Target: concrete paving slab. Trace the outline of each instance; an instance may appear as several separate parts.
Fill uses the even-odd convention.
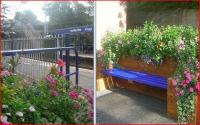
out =
[[[134,124],[150,123],[154,124],[155,123],[163,124],[172,123],[176,123],[176,120],[171,119],[167,117],[166,110],[166,102],[155,98],[137,93],[133,91],[130,91],[126,89],[120,89],[116,88],[118,89],[111,89],[112,92],[103,95],[98,97],[96,102],[97,106],[96,105],[97,115],[97,123],[102,124],[107,124],[111,123],[116,124],[122,124],[122,123],[127,124],[136,123]]]

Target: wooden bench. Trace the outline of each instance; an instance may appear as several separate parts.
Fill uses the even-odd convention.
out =
[[[126,88],[152,96],[156,97],[160,99],[168,101],[167,102],[167,112],[168,116],[175,118],[177,118],[176,105],[176,99],[172,83],[172,79],[164,77],[159,75],[151,74],[150,73],[137,71],[124,69],[117,68],[113,68],[113,69],[102,70],[104,71],[102,73],[106,76],[113,78],[112,80],[116,82],[118,85],[118,86],[122,87],[122,86]]]
[[[133,70],[122,69],[116,68],[114,68],[110,70],[105,70],[104,69],[103,74],[110,76],[119,78],[127,80],[130,82],[137,82],[137,83],[146,85],[159,88],[164,89],[166,90],[167,88],[167,79],[164,77],[157,75],[153,75],[148,73],[135,71]]]

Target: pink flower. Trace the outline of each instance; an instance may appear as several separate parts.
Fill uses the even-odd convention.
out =
[[[51,75],[47,75],[46,78],[47,81],[51,83],[52,81],[53,83],[53,79]]]
[[[181,82],[181,86],[184,87],[186,86],[186,80],[184,80]]]
[[[52,89],[52,94],[55,98],[56,97],[59,95],[57,91],[53,90]]]
[[[192,80],[190,72],[187,72],[185,75],[186,78],[190,83]]]
[[[59,74],[61,76],[65,75],[64,74],[64,71],[60,71],[56,73]]]
[[[189,89],[190,94],[191,93],[195,91],[194,90],[191,86]]]
[[[2,71],[1,75],[4,77],[8,77],[12,74],[7,70],[3,71]]]
[[[172,82],[173,86],[176,86],[178,81],[177,79],[173,79]]]
[[[76,105],[75,103],[73,107],[76,109],[79,109],[80,107],[80,106],[77,102]]]
[[[196,88],[199,93],[200,91],[200,82],[198,82],[195,87]]]
[[[182,90],[181,89],[180,93],[183,97],[184,94],[184,91]]]
[[[93,118],[93,111],[91,109],[88,113],[88,119],[92,120]]]
[[[57,65],[58,63],[58,66],[63,67],[65,64],[63,60],[62,59],[58,59],[56,62]]]
[[[57,84],[58,82],[58,80],[54,80],[53,79],[52,84]]]
[[[190,84],[188,83],[192,82],[187,79],[185,80],[186,84]]]
[[[179,89],[178,87],[175,87],[175,88],[176,93]]]
[[[179,95],[178,91],[176,94],[176,97],[180,96]]]
[[[78,98],[78,93],[77,92],[73,90],[73,91],[70,92],[69,95],[73,100],[77,100]]]
[[[88,99],[90,104],[93,104],[93,90],[87,89],[86,88],[85,93],[89,99]]]

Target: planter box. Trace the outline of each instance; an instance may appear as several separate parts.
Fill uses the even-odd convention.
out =
[[[147,64],[139,58],[126,57],[122,57],[121,59],[120,57],[118,64],[123,68],[133,70],[145,72],[149,72],[148,73],[162,76],[168,78],[173,75],[173,74],[175,71],[177,67],[177,65],[175,61],[173,59],[169,58],[165,60],[164,61],[161,65],[157,66],[157,67],[151,64]]]

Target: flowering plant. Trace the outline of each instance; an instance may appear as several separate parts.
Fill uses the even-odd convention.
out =
[[[57,62],[57,64],[50,68],[50,72],[45,78],[45,79],[38,82],[34,84],[28,84],[24,83],[24,79],[19,75],[5,71],[4,73],[2,88],[2,112],[1,116],[0,123],[7,124],[17,123],[20,124],[62,124],[71,123],[76,124],[74,123],[85,124],[92,123],[93,115],[93,91],[76,86],[76,87],[72,86],[71,82],[65,79],[64,73],[57,70],[59,68],[64,66],[64,62],[59,59]]]

